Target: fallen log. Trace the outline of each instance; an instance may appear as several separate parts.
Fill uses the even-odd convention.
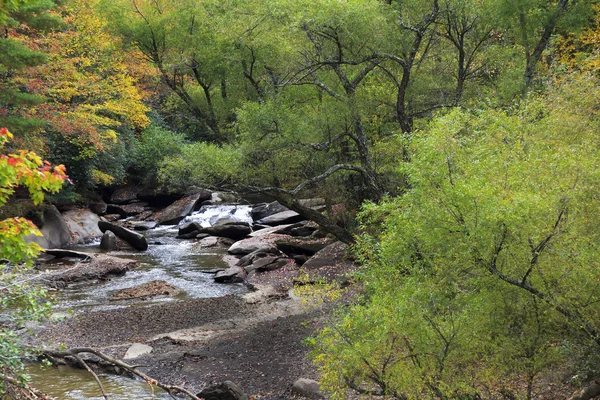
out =
[[[139,377],[151,386],[158,386],[172,395],[180,393],[184,394],[193,400],[199,400],[201,399],[183,387],[174,385],[170,385],[156,380],[138,370],[137,366],[128,364],[120,360],[110,357],[103,353],[92,348],[74,348],[60,351],[45,349],[40,350],[41,356],[45,356],[53,363],[60,359],[73,358],[91,373],[98,384],[106,400],[108,398],[97,375],[79,355],[86,353],[92,354],[108,363],[127,371]]]

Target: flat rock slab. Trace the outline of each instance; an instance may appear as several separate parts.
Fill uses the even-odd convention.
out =
[[[51,255],[57,258],[69,258],[90,259],[91,255],[88,253],[62,249],[44,249],[43,252],[47,254]]]
[[[257,224],[273,226],[287,224],[291,224],[299,222],[305,219],[294,211],[289,210],[274,214],[256,221]]]
[[[175,296],[181,293],[182,290],[164,281],[159,280],[155,280],[150,282],[133,287],[121,290],[111,297],[111,300],[120,300],[142,298],[146,298],[162,296],[168,296],[170,297]]]
[[[268,251],[268,250],[276,247],[274,243],[278,239],[282,239],[288,237],[284,235],[274,234],[268,234],[259,237],[255,237],[247,238],[243,240],[236,242],[228,249],[228,253],[238,255],[245,255],[254,252],[258,250],[263,250]]]
[[[137,261],[109,256],[100,254],[94,254],[89,262],[65,263],[60,265],[61,269],[56,269],[40,278],[40,283],[45,283],[57,287],[62,287],[69,283],[91,280],[102,279],[115,275],[122,275],[128,271],[137,268],[139,265]]]
[[[141,343],[135,343],[129,347],[126,353],[123,358],[125,360],[138,358],[139,357],[143,355],[151,353],[153,349],[152,347]]]

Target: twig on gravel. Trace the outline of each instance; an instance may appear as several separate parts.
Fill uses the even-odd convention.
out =
[[[80,358],[79,354],[84,353],[90,353],[113,365],[128,371],[141,378],[150,385],[155,385],[167,391],[170,395],[173,393],[183,393],[193,400],[199,400],[201,399],[183,387],[179,386],[171,385],[160,382],[150,377],[137,369],[137,368],[117,359],[110,357],[99,351],[92,348],[74,348],[62,351],[58,351],[43,349],[39,352],[43,355],[48,355],[55,358],[63,358],[72,357],[79,360]]]

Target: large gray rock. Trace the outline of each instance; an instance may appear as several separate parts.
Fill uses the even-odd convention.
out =
[[[334,266],[344,259],[344,256],[348,246],[338,241],[329,245],[316,253],[303,265],[304,270],[308,271],[317,269],[328,266]]]
[[[118,245],[117,238],[114,233],[110,231],[106,231],[102,237],[100,245],[100,249],[106,251],[112,251],[117,249]]]
[[[303,239],[288,237],[286,238],[278,239],[275,243],[279,250],[287,254],[293,255],[298,254],[313,255],[333,243],[335,240],[326,238],[316,239]]]
[[[88,243],[92,239],[102,236],[102,233],[98,227],[98,223],[100,220],[99,216],[95,213],[86,209],[73,209],[62,214],[64,220],[68,227],[70,234],[73,243]]]
[[[274,214],[256,221],[257,224],[272,226],[282,225],[287,224],[292,224],[304,220],[304,218],[294,211],[289,210]]]
[[[43,212],[40,221],[43,221],[43,225],[38,227],[43,236],[38,236],[30,235],[24,238],[28,242],[34,242],[39,244],[43,248],[61,248],[69,245],[72,241],[68,226],[60,213],[55,206],[52,205],[45,208]]]
[[[264,203],[258,204],[253,206],[251,213],[251,215],[254,221],[257,221],[277,213],[290,210],[276,201],[271,203]]]
[[[209,227],[200,229],[199,233],[206,233],[215,236],[224,237],[236,240],[244,239],[250,232],[251,234],[251,229],[247,223],[243,222],[229,222],[231,223],[219,224]]]
[[[206,400],[249,400],[248,395],[243,392],[237,385],[230,381],[224,381],[222,383],[208,387],[197,394],[197,397],[202,398]]]
[[[292,393],[298,395],[311,399],[322,399],[326,397],[321,393],[318,381],[304,378],[300,378],[292,385]]]
[[[256,261],[250,266],[244,269],[247,272],[254,270],[260,272],[271,271],[279,269],[286,265],[291,260],[287,259],[278,257],[266,257]]]
[[[154,229],[158,224],[157,222],[153,221],[146,221],[142,222],[135,222],[133,225],[133,229],[139,231],[144,231]]]
[[[122,227],[103,221],[99,221],[98,224],[99,228],[102,232],[111,231],[117,236],[128,243],[137,250],[144,251],[148,249],[148,244],[146,238],[142,235],[138,233]]]
[[[166,208],[154,214],[154,218],[153,219],[162,225],[175,225],[177,224],[193,211],[198,208],[201,202],[210,198],[212,193],[204,190],[178,200]]]
[[[244,239],[240,241],[234,243],[228,250],[228,254],[240,255],[244,255],[260,250],[268,251],[272,248],[275,247],[274,244],[277,239],[282,239],[288,236],[276,234],[267,234],[259,237],[253,237]]]
[[[178,233],[178,235],[182,235],[189,234],[195,232],[199,232],[199,231],[204,228],[199,223],[195,222],[190,222],[179,226]]]
[[[217,272],[217,273],[214,277],[215,282],[220,283],[240,283],[244,281],[245,272],[243,268],[237,267],[231,267],[225,270]]]

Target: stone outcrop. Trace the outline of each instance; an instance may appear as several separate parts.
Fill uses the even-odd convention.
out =
[[[55,206],[52,205],[45,208],[42,214],[41,222],[44,225],[38,227],[43,236],[35,236],[31,235],[26,237],[25,240],[29,242],[36,242],[43,248],[61,248],[71,244],[72,241],[68,226],[61,214]]]
[[[138,233],[133,231],[111,223],[103,221],[98,221],[98,227],[102,232],[111,231],[118,237],[130,244],[134,248],[137,250],[144,251],[148,249],[148,244],[146,238],[142,235]]]

